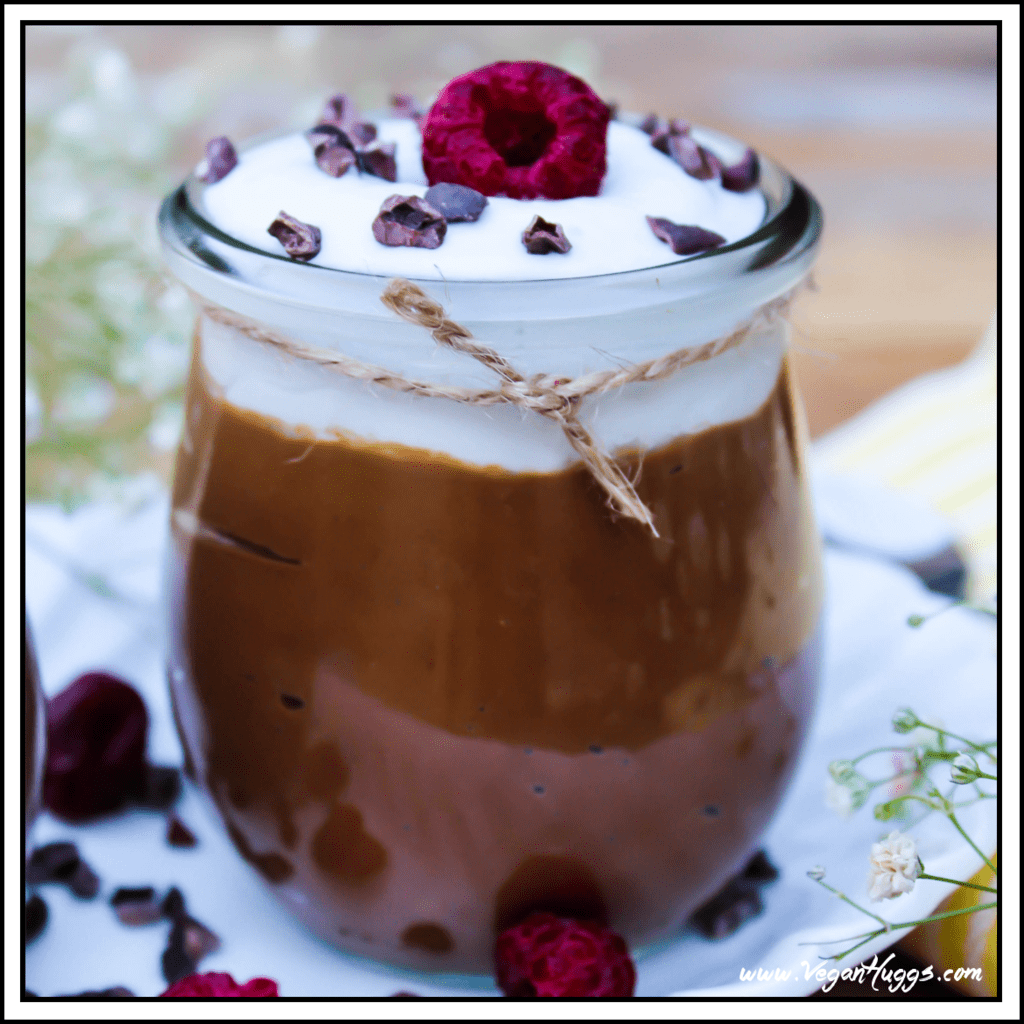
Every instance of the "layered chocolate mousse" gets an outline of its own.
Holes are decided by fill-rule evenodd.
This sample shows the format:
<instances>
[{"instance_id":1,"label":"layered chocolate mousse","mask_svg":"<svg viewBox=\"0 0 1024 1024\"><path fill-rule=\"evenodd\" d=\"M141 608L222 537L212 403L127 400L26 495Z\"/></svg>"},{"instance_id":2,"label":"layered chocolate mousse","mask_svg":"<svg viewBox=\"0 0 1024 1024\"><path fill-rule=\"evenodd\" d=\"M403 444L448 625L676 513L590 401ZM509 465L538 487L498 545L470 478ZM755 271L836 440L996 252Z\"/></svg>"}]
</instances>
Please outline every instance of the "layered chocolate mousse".
<instances>
[{"instance_id":1,"label":"layered chocolate mousse","mask_svg":"<svg viewBox=\"0 0 1024 1024\"><path fill-rule=\"evenodd\" d=\"M169 681L189 772L214 798L236 847L295 913L323 938L351 952L427 970L491 972L496 934L536 910L603 921L635 947L668 936L750 858L787 784L812 710L820 655L821 567L802 454L804 431L787 358L785 323L775 321L661 382L635 383L581 400L580 415L632 482L656 529L609 511L605 495L554 424L509 405L474 405L363 383L314 360L302 361L211 314L200 317L186 399L186 429L176 466L168 579L170 622ZM315 303L275 295L272 253L257 307L229 297L231 282L212 259L193 273L183 255L177 271L201 294L283 335L405 374L470 385L481 371L433 348L428 334L358 304L359 274L417 275L467 312L473 333L533 371L571 373L717 339L753 313L757 303L677 283L689 274L645 217L698 226L729 244L757 230L769 205L763 193L724 189L719 156L717 179L696 178L650 141L654 133L611 122L606 193L568 199L489 197L475 221L451 224L438 247L386 246L370 230L378 208L396 184L359 172L359 145L349 168L335 178L301 135L256 146L204 193L204 215L247 253L274 245L245 226L283 211L321 231L321 248L299 270L308 276L333 270L323 304L352 302L350 315L322 316ZM399 191L422 199L428 184L411 122L376 122L376 143L395 143ZM665 180L701 188L700 219L671 190L654 209L621 153L654 157ZM336 206L307 208L275 187L283 156L335 189ZM562 231L572 246L533 254L519 239L535 218ZM555 294L542 281L595 276L593 309L574 305L578 279ZM616 261L592 226L628 220ZM473 289L475 281L501 281L492 304ZM245 224L231 183L251 200Z\"/></svg>"}]
</instances>

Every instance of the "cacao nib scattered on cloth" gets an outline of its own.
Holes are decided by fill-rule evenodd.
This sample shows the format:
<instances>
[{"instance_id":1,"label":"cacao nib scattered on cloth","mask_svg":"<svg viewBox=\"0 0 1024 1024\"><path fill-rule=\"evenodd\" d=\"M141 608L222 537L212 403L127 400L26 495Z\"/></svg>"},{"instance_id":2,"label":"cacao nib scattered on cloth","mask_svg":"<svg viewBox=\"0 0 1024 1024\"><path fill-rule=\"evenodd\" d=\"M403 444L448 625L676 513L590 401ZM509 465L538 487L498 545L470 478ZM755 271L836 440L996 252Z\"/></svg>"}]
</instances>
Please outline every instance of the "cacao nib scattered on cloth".
<instances>
[{"instance_id":1,"label":"cacao nib scattered on cloth","mask_svg":"<svg viewBox=\"0 0 1024 1024\"><path fill-rule=\"evenodd\" d=\"M222 136L211 140L206 147L207 170L201 177L202 181L208 184L212 184L224 178L238 163L237 154L232 144L227 137Z\"/></svg>"},{"instance_id":2,"label":"cacao nib scattered on cloth","mask_svg":"<svg viewBox=\"0 0 1024 1024\"><path fill-rule=\"evenodd\" d=\"M178 848L194 848L198 842L193 832L175 815L171 815L168 821L166 840L170 846Z\"/></svg>"},{"instance_id":3,"label":"cacao nib scattered on cloth","mask_svg":"<svg viewBox=\"0 0 1024 1024\"><path fill-rule=\"evenodd\" d=\"M427 190L424 197L425 201L439 211L449 223L456 222L475 222L481 215L488 202L487 197L467 186L444 182L433 186Z\"/></svg>"},{"instance_id":4,"label":"cacao nib scattered on cloth","mask_svg":"<svg viewBox=\"0 0 1024 1024\"><path fill-rule=\"evenodd\" d=\"M105 672L85 673L47 702L47 752L43 802L51 812L65 821L80 822L119 810L138 790L144 777L148 716L143 699L131 685Z\"/></svg>"},{"instance_id":5,"label":"cacao nib scattered on cloth","mask_svg":"<svg viewBox=\"0 0 1024 1024\"><path fill-rule=\"evenodd\" d=\"M160 912L163 917L173 920L177 920L182 917L186 916L186 905L182 892L176 887L172 887L164 898L160 905Z\"/></svg>"},{"instance_id":6,"label":"cacao nib scattered on cloth","mask_svg":"<svg viewBox=\"0 0 1024 1024\"><path fill-rule=\"evenodd\" d=\"M26 881L30 885L52 882L68 882L80 860L76 845L69 842L54 842L34 849L30 856L26 871Z\"/></svg>"},{"instance_id":7,"label":"cacao nib scattered on cloth","mask_svg":"<svg viewBox=\"0 0 1024 1024\"><path fill-rule=\"evenodd\" d=\"M430 249L438 248L443 242L447 228L447 223L443 215L430 204L416 196L392 195L385 200L378 215L373 222L372 228L375 239L383 245L419 247Z\"/></svg>"},{"instance_id":8,"label":"cacao nib scattered on cloth","mask_svg":"<svg viewBox=\"0 0 1024 1024\"><path fill-rule=\"evenodd\" d=\"M42 932L46 925L48 918L48 909L44 900L37 894L33 894L25 904L24 913L25 943L31 943Z\"/></svg>"},{"instance_id":9,"label":"cacao nib scattered on cloth","mask_svg":"<svg viewBox=\"0 0 1024 1024\"><path fill-rule=\"evenodd\" d=\"M562 254L568 253L572 247L565 235L561 225L545 221L538 214L522 234L522 241L528 252L532 254L542 255L554 252Z\"/></svg>"},{"instance_id":10,"label":"cacao nib scattered on cloth","mask_svg":"<svg viewBox=\"0 0 1024 1024\"><path fill-rule=\"evenodd\" d=\"M258 997L269 998L278 997L278 984L269 978L254 978L240 985L227 972L209 972L205 974L195 974L185 977L172 985L160 996L166 998L199 997L203 998L218 997Z\"/></svg>"},{"instance_id":11,"label":"cacao nib scattered on cloth","mask_svg":"<svg viewBox=\"0 0 1024 1024\"><path fill-rule=\"evenodd\" d=\"M691 255L721 246L726 241L722 236L693 225L679 225L667 219L647 216L647 221L653 232L658 238L670 246L673 252L678 255Z\"/></svg>"},{"instance_id":12,"label":"cacao nib scattered on cloth","mask_svg":"<svg viewBox=\"0 0 1024 1024\"><path fill-rule=\"evenodd\" d=\"M356 159L360 171L393 182L397 181L397 166L395 157L396 145L392 143L378 143L358 148L356 152Z\"/></svg>"},{"instance_id":13,"label":"cacao nib scattered on cloth","mask_svg":"<svg viewBox=\"0 0 1024 1024\"><path fill-rule=\"evenodd\" d=\"M321 233L318 227L300 221L281 210L278 216L268 229L268 233L277 238L292 259L305 262L313 258L320 252L321 242Z\"/></svg>"},{"instance_id":14,"label":"cacao nib scattered on cloth","mask_svg":"<svg viewBox=\"0 0 1024 1024\"><path fill-rule=\"evenodd\" d=\"M66 885L77 897L84 899L91 899L97 895L100 885L99 878L80 857L74 844L66 842L56 842L35 849L31 854L26 871L26 880L29 885L34 885L53 882Z\"/></svg>"},{"instance_id":15,"label":"cacao nib scattered on cloth","mask_svg":"<svg viewBox=\"0 0 1024 1024\"><path fill-rule=\"evenodd\" d=\"M763 910L761 888L777 879L779 874L762 850L753 856L742 871L728 882L722 889L691 916L690 923L708 939L722 939L734 933L748 920L759 915Z\"/></svg>"},{"instance_id":16,"label":"cacao nib scattered on cloth","mask_svg":"<svg viewBox=\"0 0 1024 1024\"><path fill-rule=\"evenodd\" d=\"M748 147L743 157L737 164L722 169L722 184L725 189L737 192L745 192L754 187L759 181L759 163L757 155L754 150Z\"/></svg>"},{"instance_id":17,"label":"cacao nib scattered on cloth","mask_svg":"<svg viewBox=\"0 0 1024 1024\"><path fill-rule=\"evenodd\" d=\"M164 976L168 983L172 984L195 973L196 968L201 960L209 954L220 948L221 943L219 937L199 921L185 914L176 918L172 924L167 946L161 956L161 965Z\"/></svg>"},{"instance_id":18,"label":"cacao nib scattered on cloth","mask_svg":"<svg viewBox=\"0 0 1024 1024\"><path fill-rule=\"evenodd\" d=\"M123 986L116 986L101 990L88 990L80 993L61 995L54 998L62 999L87 1000L102 1000L128 998L136 998L133 991Z\"/></svg>"},{"instance_id":19,"label":"cacao nib scattered on cloth","mask_svg":"<svg viewBox=\"0 0 1024 1024\"><path fill-rule=\"evenodd\" d=\"M153 923L162 919L161 906L152 887L138 887L136 888L118 888L111 897L110 902L119 920L126 926L135 927Z\"/></svg>"},{"instance_id":20,"label":"cacao nib scattered on cloth","mask_svg":"<svg viewBox=\"0 0 1024 1024\"><path fill-rule=\"evenodd\" d=\"M166 810L178 800L181 790L180 772L176 767L147 765L143 774L142 784L136 798L138 803L147 809Z\"/></svg>"},{"instance_id":21,"label":"cacao nib scattered on cloth","mask_svg":"<svg viewBox=\"0 0 1024 1024\"><path fill-rule=\"evenodd\" d=\"M100 880L94 871L84 861L79 860L67 883L73 894L81 899L89 900L94 898L98 893L100 888Z\"/></svg>"}]
</instances>

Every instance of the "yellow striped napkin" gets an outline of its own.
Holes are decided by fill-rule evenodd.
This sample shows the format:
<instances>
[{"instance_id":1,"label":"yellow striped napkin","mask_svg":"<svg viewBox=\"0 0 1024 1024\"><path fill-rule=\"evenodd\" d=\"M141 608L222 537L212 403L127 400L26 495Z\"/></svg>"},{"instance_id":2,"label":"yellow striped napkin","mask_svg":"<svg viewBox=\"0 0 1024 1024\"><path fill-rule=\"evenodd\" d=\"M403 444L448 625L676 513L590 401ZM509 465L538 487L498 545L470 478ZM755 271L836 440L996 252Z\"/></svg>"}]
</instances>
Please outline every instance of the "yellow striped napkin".
<instances>
[{"instance_id":1,"label":"yellow striped napkin","mask_svg":"<svg viewBox=\"0 0 1024 1024\"><path fill-rule=\"evenodd\" d=\"M992 601L997 583L996 331L994 318L971 356L957 366L917 378L884 397L813 444L814 464L831 472L852 474L923 500L945 516L957 534L959 549L969 568L967 597L981 601Z\"/></svg>"}]
</instances>

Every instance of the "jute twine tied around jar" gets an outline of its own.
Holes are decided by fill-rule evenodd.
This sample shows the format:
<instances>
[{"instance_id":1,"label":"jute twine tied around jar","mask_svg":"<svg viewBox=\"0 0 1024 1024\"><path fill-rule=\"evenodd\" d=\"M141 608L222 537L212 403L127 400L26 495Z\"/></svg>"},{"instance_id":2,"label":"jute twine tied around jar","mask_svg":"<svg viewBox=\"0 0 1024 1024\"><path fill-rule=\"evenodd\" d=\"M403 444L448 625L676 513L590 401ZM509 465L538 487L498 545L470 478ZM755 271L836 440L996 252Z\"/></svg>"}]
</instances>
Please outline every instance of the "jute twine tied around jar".
<instances>
[{"instance_id":1,"label":"jute twine tied around jar","mask_svg":"<svg viewBox=\"0 0 1024 1024\"><path fill-rule=\"evenodd\" d=\"M438 343L476 358L500 377L502 383L495 389L468 388L411 379L331 350L304 344L270 331L251 321L194 295L204 315L253 339L352 378L400 391L476 405L511 404L537 413L557 423L568 441L607 496L609 507L619 514L642 523L659 537L651 512L640 499L633 483L620 466L601 450L579 418L579 404L584 397L605 393L630 383L664 380L684 367L711 359L737 346L758 330L786 317L798 286L761 307L733 333L698 346L680 349L655 359L618 369L594 372L575 379L553 374L535 374L527 379L496 351L475 341L468 330L446 316L444 308L407 279L392 279L381 294L381 302L403 319L427 329Z\"/></svg>"}]
</instances>

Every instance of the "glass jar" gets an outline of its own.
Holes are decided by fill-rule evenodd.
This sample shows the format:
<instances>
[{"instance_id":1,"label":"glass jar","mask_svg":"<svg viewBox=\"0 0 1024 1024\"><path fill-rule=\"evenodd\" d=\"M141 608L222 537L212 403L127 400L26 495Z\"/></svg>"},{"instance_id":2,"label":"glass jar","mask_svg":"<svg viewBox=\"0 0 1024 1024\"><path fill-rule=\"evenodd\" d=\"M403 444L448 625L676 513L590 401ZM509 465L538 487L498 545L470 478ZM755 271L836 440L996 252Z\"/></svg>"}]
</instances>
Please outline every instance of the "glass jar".
<instances>
[{"instance_id":1,"label":"glass jar","mask_svg":"<svg viewBox=\"0 0 1024 1024\"><path fill-rule=\"evenodd\" d=\"M26 616L24 631L24 675L23 684L24 706L24 801L25 853L27 858L29 833L42 805L42 789L45 766L46 744L46 701L42 691L32 634Z\"/></svg>"},{"instance_id":2,"label":"glass jar","mask_svg":"<svg viewBox=\"0 0 1024 1024\"><path fill-rule=\"evenodd\" d=\"M186 427L176 463L167 582L170 688L188 770L212 797L238 849L310 929L348 951L425 970L491 972L494 935L535 909L605 920L634 947L672 935L752 854L791 776L814 703L820 659L821 563L806 477L803 418L787 360L788 323L778 318L755 329L743 343L654 383L632 383L580 402L580 414L598 443L629 467L660 534L612 512L555 423L508 405L480 406L377 387L290 354L214 317L199 315L186 401ZM663 266L590 278L515 282L416 281L453 318L524 373L568 377L644 360L720 338L803 280L815 256L822 220L815 200L782 169L761 160L765 223L743 241ZM230 238L203 218L203 184L193 176L161 207L161 235L169 268L203 301L277 335L435 384L493 388L492 374L469 356L438 347L423 328L400 320L379 301L388 279L303 264ZM729 158L741 144L697 128L694 135Z\"/></svg>"}]
</instances>

